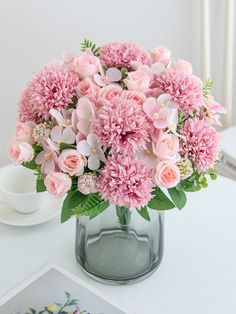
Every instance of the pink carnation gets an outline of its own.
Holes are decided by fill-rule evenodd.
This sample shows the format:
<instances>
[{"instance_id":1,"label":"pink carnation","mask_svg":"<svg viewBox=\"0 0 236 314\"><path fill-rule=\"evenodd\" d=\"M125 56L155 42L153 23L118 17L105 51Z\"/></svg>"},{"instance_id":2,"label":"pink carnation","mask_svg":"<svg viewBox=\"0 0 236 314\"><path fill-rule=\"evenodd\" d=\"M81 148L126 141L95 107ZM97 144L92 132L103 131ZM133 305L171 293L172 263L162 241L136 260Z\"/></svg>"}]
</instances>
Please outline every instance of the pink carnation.
<instances>
[{"instance_id":1,"label":"pink carnation","mask_svg":"<svg viewBox=\"0 0 236 314\"><path fill-rule=\"evenodd\" d=\"M171 95L173 100L177 102L180 106L180 109L187 113L191 113L195 109L197 110L201 107L203 98L200 79L194 76L188 75L184 72L173 69L170 69L165 72L157 76L156 81L156 87L160 88L165 93Z\"/></svg>"},{"instance_id":2,"label":"pink carnation","mask_svg":"<svg viewBox=\"0 0 236 314\"><path fill-rule=\"evenodd\" d=\"M109 157L105 166L100 172L100 175L98 183L98 188L101 195L105 200L109 200L110 203L122 206L126 206L129 208L135 207L140 208L148 203L151 198L151 193L153 185L151 172L143 163L139 161L135 158L131 156L116 155L116 154Z\"/></svg>"},{"instance_id":3,"label":"pink carnation","mask_svg":"<svg viewBox=\"0 0 236 314\"><path fill-rule=\"evenodd\" d=\"M215 129L207 123L204 119L200 120L198 118L194 118L186 121L183 125L181 133L186 138L180 140L180 152L182 157L187 157L193 162L196 167L198 171L203 172L210 168L214 166L214 163L218 156L220 147L219 146L219 135Z\"/></svg>"},{"instance_id":4,"label":"pink carnation","mask_svg":"<svg viewBox=\"0 0 236 314\"><path fill-rule=\"evenodd\" d=\"M108 44L101 47L100 51L100 55L99 57L102 63L108 66L113 67L120 68L125 67L129 69L132 69L131 62L135 61L142 64L149 64L150 60L150 58L147 52L135 44L127 42L117 42L109 44Z\"/></svg>"},{"instance_id":5,"label":"pink carnation","mask_svg":"<svg viewBox=\"0 0 236 314\"><path fill-rule=\"evenodd\" d=\"M112 102L105 102L98 112L97 117L92 123L90 131L96 135L101 145L105 147L112 147L116 152L132 153L138 150L141 150L146 147L146 142L149 138L149 133L150 125L140 105L132 100L127 100L117 97L112 100Z\"/></svg>"},{"instance_id":6,"label":"pink carnation","mask_svg":"<svg viewBox=\"0 0 236 314\"><path fill-rule=\"evenodd\" d=\"M61 66L57 66L47 66L39 71L33 78L26 89L23 93L20 99L19 106L19 114L21 122L31 121L40 122L49 118L49 113L50 109L55 108L58 110L60 110L67 106L71 101L72 97L75 95L75 91L78 84L78 77L70 71L65 69Z\"/></svg>"}]
</instances>

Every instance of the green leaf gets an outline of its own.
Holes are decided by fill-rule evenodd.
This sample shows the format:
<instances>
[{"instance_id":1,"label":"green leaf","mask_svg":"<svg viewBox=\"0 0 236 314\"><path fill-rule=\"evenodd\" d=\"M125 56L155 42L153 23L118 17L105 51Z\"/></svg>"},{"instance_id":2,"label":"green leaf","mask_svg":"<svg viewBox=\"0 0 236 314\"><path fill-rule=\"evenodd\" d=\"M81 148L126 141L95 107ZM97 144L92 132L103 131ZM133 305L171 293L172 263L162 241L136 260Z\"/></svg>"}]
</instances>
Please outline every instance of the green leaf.
<instances>
[{"instance_id":1,"label":"green leaf","mask_svg":"<svg viewBox=\"0 0 236 314\"><path fill-rule=\"evenodd\" d=\"M171 188L167 190L169 191L168 192L173 202L178 209L182 209L185 205L187 200L185 192L177 189L178 188Z\"/></svg>"},{"instance_id":2,"label":"green leaf","mask_svg":"<svg viewBox=\"0 0 236 314\"><path fill-rule=\"evenodd\" d=\"M109 202L107 201L102 201L102 202L93 208L92 209L91 213L89 217L90 220L94 218L100 214L106 209L108 208L109 204Z\"/></svg>"},{"instance_id":3,"label":"green leaf","mask_svg":"<svg viewBox=\"0 0 236 314\"><path fill-rule=\"evenodd\" d=\"M156 188L155 193L154 191L154 196L149 202L147 206L148 207L157 210L166 210L174 208L175 206L168 197L164 194L160 188Z\"/></svg>"},{"instance_id":4,"label":"green leaf","mask_svg":"<svg viewBox=\"0 0 236 314\"><path fill-rule=\"evenodd\" d=\"M74 209L80 205L80 203L84 203L83 202L86 197L87 196L83 194L77 190L75 191L69 191L63 203L61 214L61 223L64 223L74 215Z\"/></svg>"},{"instance_id":5,"label":"green leaf","mask_svg":"<svg viewBox=\"0 0 236 314\"><path fill-rule=\"evenodd\" d=\"M145 206L139 209L136 208L137 211L145 220L149 221L151 220L148 212L147 206Z\"/></svg>"},{"instance_id":6,"label":"green leaf","mask_svg":"<svg viewBox=\"0 0 236 314\"><path fill-rule=\"evenodd\" d=\"M33 148L35 153L37 154L42 151L43 151L43 147L41 145L34 143L33 145L32 143L32 148Z\"/></svg>"},{"instance_id":7,"label":"green leaf","mask_svg":"<svg viewBox=\"0 0 236 314\"><path fill-rule=\"evenodd\" d=\"M76 146L65 143L60 143L59 147L60 151L67 149L75 149L75 147Z\"/></svg>"},{"instance_id":8,"label":"green leaf","mask_svg":"<svg viewBox=\"0 0 236 314\"><path fill-rule=\"evenodd\" d=\"M36 183L36 191L38 192L42 192L46 191L46 188L44 182L44 177L42 175L38 175Z\"/></svg>"},{"instance_id":9,"label":"green leaf","mask_svg":"<svg viewBox=\"0 0 236 314\"><path fill-rule=\"evenodd\" d=\"M35 157L32 161L28 162L21 163L23 164L21 165L29 169L34 170L38 168L38 166L35 162Z\"/></svg>"},{"instance_id":10,"label":"green leaf","mask_svg":"<svg viewBox=\"0 0 236 314\"><path fill-rule=\"evenodd\" d=\"M101 213L109 206L109 202L107 201L102 200L98 193L88 194L90 195L85 195L80 192L78 190L74 191L70 191L64 201L62 209L61 217L61 221L62 223L66 221L72 217L70 216L77 216L75 217L85 216L89 216L89 219L92 219Z\"/></svg>"},{"instance_id":11,"label":"green leaf","mask_svg":"<svg viewBox=\"0 0 236 314\"><path fill-rule=\"evenodd\" d=\"M109 206L109 202L102 200L98 193L91 193L93 194L86 195L83 201L79 206L74 209L74 214L77 216L81 216L83 215L90 216L90 219L92 219L98 215L102 212Z\"/></svg>"},{"instance_id":12,"label":"green leaf","mask_svg":"<svg viewBox=\"0 0 236 314\"><path fill-rule=\"evenodd\" d=\"M69 292L65 292L65 294L67 298L67 300L70 300L71 298L71 294Z\"/></svg>"},{"instance_id":13,"label":"green leaf","mask_svg":"<svg viewBox=\"0 0 236 314\"><path fill-rule=\"evenodd\" d=\"M181 181L180 181L178 185L177 184L176 189L180 190L184 190L188 183L187 180L183 180Z\"/></svg>"},{"instance_id":14,"label":"green leaf","mask_svg":"<svg viewBox=\"0 0 236 314\"><path fill-rule=\"evenodd\" d=\"M87 210L95 207L99 204L100 204L102 200L101 199L98 193L91 193L93 194L86 195L83 204L81 204L81 207L84 209L82 210Z\"/></svg>"}]
</instances>

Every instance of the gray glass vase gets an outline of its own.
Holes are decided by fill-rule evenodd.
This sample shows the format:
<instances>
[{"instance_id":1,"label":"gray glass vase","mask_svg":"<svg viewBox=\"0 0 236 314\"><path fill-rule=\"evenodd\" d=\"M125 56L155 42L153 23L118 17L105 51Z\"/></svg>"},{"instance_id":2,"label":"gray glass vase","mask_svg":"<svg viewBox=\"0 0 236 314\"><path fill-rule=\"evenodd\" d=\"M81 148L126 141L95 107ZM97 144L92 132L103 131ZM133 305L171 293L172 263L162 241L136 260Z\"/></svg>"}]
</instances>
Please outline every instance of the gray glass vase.
<instances>
[{"instance_id":1,"label":"gray glass vase","mask_svg":"<svg viewBox=\"0 0 236 314\"><path fill-rule=\"evenodd\" d=\"M117 208L111 204L102 214L91 220L87 217L83 217L77 218L76 227L76 240L75 244L76 258L83 271L88 275L99 281L112 284L123 284L135 282L143 279L155 271L161 262L163 255L163 221L164 217L162 212L149 210L151 221L149 222L143 219L136 210L130 210L125 207Z\"/></svg>"}]
</instances>

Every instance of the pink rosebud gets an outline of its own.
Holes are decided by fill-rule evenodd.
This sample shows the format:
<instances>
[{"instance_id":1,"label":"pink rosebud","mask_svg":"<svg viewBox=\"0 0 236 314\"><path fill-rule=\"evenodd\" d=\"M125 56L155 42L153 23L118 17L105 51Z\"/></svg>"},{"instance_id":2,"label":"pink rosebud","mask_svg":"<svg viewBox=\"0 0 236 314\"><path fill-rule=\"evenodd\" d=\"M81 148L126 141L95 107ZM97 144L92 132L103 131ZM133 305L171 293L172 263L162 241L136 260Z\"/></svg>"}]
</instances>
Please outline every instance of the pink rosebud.
<instances>
[{"instance_id":1,"label":"pink rosebud","mask_svg":"<svg viewBox=\"0 0 236 314\"><path fill-rule=\"evenodd\" d=\"M84 53L74 58L72 66L72 69L79 75L80 79L84 79L86 77L90 77L99 72L100 62L98 57Z\"/></svg>"},{"instance_id":2,"label":"pink rosebud","mask_svg":"<svg viewBox=\"0 0 236 314\"><path fill-rule=\"evenodd\" d=\"M170 61L171 56L171 52L168 48L164 46L160 46L160 47L153 49L151 53L153 63L157 62L162 63L166 66L167 66Z\"/></svg>"},{"instance_id":3,"label":"pink rosebud","mask_svg":"<svg viewBox=\"0 0 236 314\"><path fill-rule=\"evenodd\" d=\"M179 183L180 179L180 172L178 167L174 164L170 162L166 161L160 161L157 166L156 171L155 177L154 179L156 184L159 186L166 188L170 188L174 187Z\"/></svg>"},{"instance_id":4,"label":"pink rosebud","mask_svg":"<svg viewBox=\"0 0 236 314\"><path fill-rule=\"evenodd\" d=\"M151 97L158 98L163 92L160 88L156 87L157 88L151 88L146 91L145 94L147 98Z\"/></svg>"},{"instance_id":5,"label":"pink rosebud","mask_svg":"<svg viewBox=\"0 0 236 314\"><path fill-rule=\"evenodd\" d=\"M27 142L27 143L32 144L34 143L33 135L33 131L37 124L31 121L30 122L26 122L24 123L18 122L16 126L15 136L17 140Z\"/></svg>"},{"instance_id":6,"label":"pink rosebud","mask_svg":"<svg viewBox=\"0 0 236 314\"><path fill-rule=\"evenodd\" d=\"M72 176L76 175L77 176L83 173L84 169L84 168L86 165L86 160L77 150L71 149L66 149L68 150L64 150L60 155L58 159L58 165L59 167L62 171L67 173Z\"/></svg>"},{"instance_id":7,"label":"pink rosebud","mask_svg":"<svg viewBox=\"0 0 236 314\"><path fill-rule=\"evenodd\" d=\"M143 105L144 101L145 103L146 97L142 92L136 91L123 91L122 95L121 93L121 98L123 98L127 100L133 100L138 103L138 104Z\"/></svg>"},{"instance_id":8,"label":"pink rosebud","mask_svg":"<svg viewBox=\"0 0 236 314\"><path fill-rule=\"evenodd\" d=\"M104 98L108 100L110 100L115 97L118 96L120 96L123 90L121 86L117 85L109 85L104 87L99 90L99 96Z\"/></svg>"},{"instance_id":9,"label":"pink rosebud","mask_svg":"<svg viewBox=\"0 0 236 314\"><path fill-rule=\"evenodd\" d=\"M72 183L71 179L67 174L56 172L51 172L45 177L44 182L45 185L47 190L49 193L58 197L60 197L64 195L70 190Z\"/></svg>"},{"instance_id":10,"label":"pink rosebud","mask_svg":"<svg viewBox=\"0 0 236 314\"><path fill-rule=\"evenodd\" d=\"M184 73L188 75L191 75L192 74L192 70L193 70L192 66L188 61L184 60L178 60L177 62L173 63L172 68L176 70Z\"/></svg>"},{"instance_id":11,"label":"pink rosebud","mask_svg":"<svg viewBox=\"0 0 236 314\"><path fill-rule=\"evenodd\" d=\"M78 88L77 86L76 92L77 96L81 97L89 95L93 95L94 97L98 97L97 96L99 89L99 88L96 84L95 85L91 79L87 77L78 83Z\"/></svg>"},{"instance_id":12,"label":"pink rosebud","mask_svg":"<svg viewBox=\"0 0 236 314\"><path fill-rule=\"evenodd\" d=\"M179 153L178 155L179 149L179 140L177 136L173 134L169 133L163 133L159 139L158 142L153 142L153 151L156 156L157 156L159 160L170 160L175 162L179 160Z\"/></svg>"},{"instance_id":13,"label":"pink rosebud","mask_svg":"<svg viewBox=\"0 0 236 314\"><path fill-rule=\"evenodd\" d=\"M14 163L19 164L24 163L22 162L27 162L31 161L34 157L34 151L32 147L29 143L20 141L18 140L14 140L9 143L7 151L8 156Z\"/></svg>"},{"instance_id":14,"label":"pink rosebud","mask_svg":"<svg viewBox=\"0 0 236 314\"><path fill-rule=\"evenodd\" d=\"M123 80L129 90L134 91L139 91L143 92L147 90L149 87L151 78L150 77L146 71L138 70L137 71L129 72L127 78Z\"/></svg>"}]
</instances>

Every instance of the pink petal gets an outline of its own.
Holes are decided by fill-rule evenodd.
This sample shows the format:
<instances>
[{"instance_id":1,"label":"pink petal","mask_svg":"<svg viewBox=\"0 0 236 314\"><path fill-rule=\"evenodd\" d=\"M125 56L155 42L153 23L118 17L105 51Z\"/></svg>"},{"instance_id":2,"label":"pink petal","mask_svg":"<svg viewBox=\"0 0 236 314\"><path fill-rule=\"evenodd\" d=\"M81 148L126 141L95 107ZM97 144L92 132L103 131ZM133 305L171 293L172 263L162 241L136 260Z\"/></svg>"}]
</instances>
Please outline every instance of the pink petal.
<instances>
[{"instance_id":1,"label":"pink petal","mask_svg":"<svg viewBox=\"0 0 236 314\"><path fill-rule=\"evenodd\" d=\"M78 120L77 116L76 111L77 110L73 109L71 117L72 126L75 131L77 128L77 124Z\"/></svg>"},{"instance_id":2,"label":"pink petal","mask_svg":"<svg viewBox=\"0 0 236 314\"><path fill-rule=\"evenodd\" d=\"M120 70L119 70L115 68L109 68L106 72L106 76L108 77L111 82L116 82L121 80L122 76Z\"/></svg>"},{"instance_id":3,"label":"pink petal","mask_svg":"<svg viewBox=\"0 0 236 314\"><path fill-rule=\"evenodd\" d=\"M50 173L50 172L55 170L55 163L53 159L49 159L51 160L47 160L42 166L42 169L41 169L44 174L46 174Z\"/></svg>"},{"instance_id":4,"label":"pink petal","mask_svg":"<svg viewBox=\"0 0 236 314\"><path fill-rule=\"evenodd\" d=\"M94 147L94 148L98 146L98 144L96 136L93 134L89 134L87 137L87 141L90 147Z\"/></svg>"},{"instance_id":5,"label":"pink petal","mask_svg":"<svg viewBox=\"0 0 236 314\"><path fill-rule=\"evenodd\" d=\"M88 144L87 140L84 140L80 141L77 145L77 149L82 155L86 156L90 156L92 153L91 148Z\"/></svg>"},{"instance_id":6,"label":"pink petal","mask_svg":"<svg viewBox=\"0 0 236 314\"><path fill-rule=\"evenodd\" d=\"M43 151L41 152L37 155L37 156L35 160L36 164L40 165L44 162L45 156L45 152Z\"/></svg>"},{"instance_id":7,"label":"pink petal","mask_svg":"<svg viewBox=\"0 0 236 314\"><path fill-rule=\"evenodd\" d=\"M166 120L162 119L164 120L160 119L157 119L159 120L155 120L153 123L154 127L159 128L157 129L162 129L167 127L167 123Z\"/></svg>"},{"instance_id":8,"label":"pink petal","mask_svg":"<svg viewBox=\"0 0 236 314\"><path fill-rule=\"evenodd\" d=\"M75 134L70 127L68 127L64 129L63 134L63 142L69 144L74 144L75 142L76 136Z\"/></svg>"},{"instance_id":9,"label":"pink petal","mask_svg":"<svg viewBox=\"0 0 236 314\"><path fill-rule=\"evenodd\" d=\"M72 55L71 53L67 51L63 53L63 58L66 64L67 63L72 63L74 59L73 53Z\"/></svg>"},{"instance_id":10,"label":"pink petal","mask_svg":"<svg viewBox=\"0 0 236 314\"><path fill-rule=\"evenodd\" d=\"M52 140L57 143L63 142L62 141L63 127L59 126L55 126L51 131L50 135Z\"/></svg>"},{"instance_id":11,"label":"pink petal","mask_svg":"<svg viewBox=\"0 0 236 314\"><path fill-rule=\"evenodd\" d=\"M81 118L81 120L80 118L77 124L77 127L79 131L86 135L89 133L90 126L90 122L87 120Z\"/></svg>"},{"instance_id":12,"label":"pink petal","mask_svg":"<svg viewBox=\"0 0 236 314\"><path fill-rule=\"evenodd\" d=\"M167 118L168 126L170 126L177 125L178 121L178 111L175 109L169 109L168 112ZM167 107L166 109L168 109Z\"/></svg>"},{"instance_id":13,"label":"pink petal","mask_svg":"<svg viewBox=\"0 0 236 314\"><path fill-rule=\"evenodd\" d=\"M79 132L78 132L76 136L76 143L78 143L83 140L86 140L86 137L83 133Z\"/></svg>"},{"instance_id":14,"label":"pink petal","mask_svg":"<svg viewBox=\"0 0 236 314\"><path fill-rule=\"evenodd\" d=\"M163 63L159 63L157 62L151 65L151 67L152 71L158 74L164 71L165 69L165 65Z\"/></svg>"},{"instance_id":15,"label":"pink petal","mask_svg":"<svg viewBox=\"0 0 236 314\"><path fill-rule=\"evenodd\" d=\"M91 170L97 170L100 166L100 161L96 155L91 155L88 159L88 168Z\"/></svg>"},{"instance_id":16,"label":"pink petal","mask_svg":"<svg viewBox=\"0 0 236 314\"><path fill-rule=\"evenodd\" d=\"M46 148L47 152L58 151L59 147L57 146L60 146L55 143L49 138L47 140L48 147ZM59 141L58 143L60 143Z\"/></svg>"},{"instance_id":17,"label":"pink petal","mask_svg":"<svg viewBox=\"0 0 236 314\"><path fill-rule=\"evenodd\" d=\"M173 101L167 101L166 103L166 107L172 109L178 109L178 107L179 107L177 102Z\"/></svg>"},{"instance_id":18,"label":"pink petal","mask_svg":"<svg viewBox=\"0 0 236 314\"><path fill-rule=\"evenodd\" d=\"M62 115L58 110L52 109L50 111L51 116L54 117L59 125L63 125L64 121L64 119Z\"/></svg>"},{"instance_id":19,"label":"pink petal","mask_svg":"<svg viewBox=\"0 0 236 314\"><path fill-rule=\"evenodd\" d=\"M77 104L77 108L76 111L78 116L84 119L88 119L88 120L93 116L93 112L94 112L92 104L88 98L84 97L83 97L81 98L80 98Z\"/></svg>"},{"instance_id":20,"label":"pink petal","mask_svg":"<svg viewBox=\"0 0 236 314\"><path fill-rule=\"evenodd\" d=\"M171 100L172 99L171 95L167 94L162 94L158 97L157 102L159 104L165 104L166 102Z\"/></svg>"},{"instance_id":21,"label":"pink petal","mask_svg":"<svg viewBox=\"0 0 236 314\"><path fill-rule=\"evenodd\" d=\"M144 102L143 107L144 112L145 112L150 119L152 119L153 115L153 113L158 112L158 108L156 100L154 97L151 97L149 98Z\"/></svg>"},{"instance_id":22,"label":"pink petal","mask_svg":"<svg viewBox=\"0 0 236 314\"><path fill-rule=\"evenodd\" d=\"M222 106L222 105L217 102L213 101L211 104L210 109L214 110L216 112L223 114L227 113L227 112L226 108Z\"/></svg>"},{"instance_id":23,"label":"pink petal","mask_svg":"<svg viewBox=\"0 0 236 314\"><path fill-rule=\"evenodd\" d=\"M95 82L100 86L104 87L105 86L106 86L105 82L102 80L102 76L98 74L95 74L93 77Z\"/></svg>"},{"instance_id":24,"label":"pink petal","mask_svg":"<svg viewBox=\"0 0 236 314\"><path fill-rule=\"evenodd\" d=\"M106 161L106 159L105 155L103 151L99 146L97 149L97 155L100 160L104 162Z\"/></svg>"}]
</instances>

